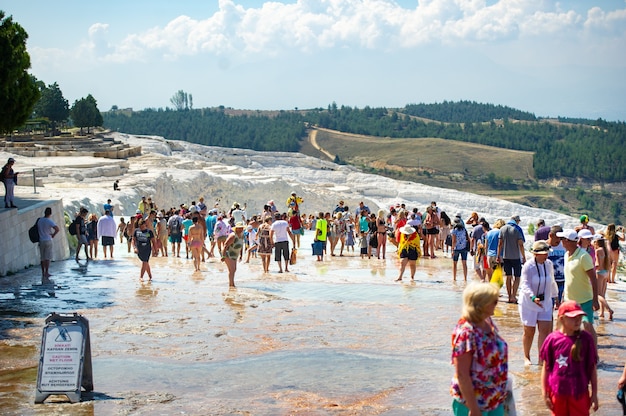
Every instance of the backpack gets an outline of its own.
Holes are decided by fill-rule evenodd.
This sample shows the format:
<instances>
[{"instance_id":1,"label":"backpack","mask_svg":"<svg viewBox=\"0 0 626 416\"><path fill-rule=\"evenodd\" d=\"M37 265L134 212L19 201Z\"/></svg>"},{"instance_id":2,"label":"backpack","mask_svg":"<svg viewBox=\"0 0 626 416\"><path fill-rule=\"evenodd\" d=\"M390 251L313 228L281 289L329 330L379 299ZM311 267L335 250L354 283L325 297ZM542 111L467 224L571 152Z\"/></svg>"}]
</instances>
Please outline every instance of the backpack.
<instances>
[{"instance_id":1,"label":"backpack","mask_svg":"<svg viewBox=\"0 0 626 416\"><path fill-rule=\"evenodd\" d=\"M39 232L38 227L39 218L38 218L33 226L28 230L29 238L32 243L38 243L40 240Z\"/></svg>"},{"instance_id":2,"label":"backpack","mask_svg":"<svg viewBox=\"0 0 626 416\"><path fill-rule=\"evenodd\" d=\"M69 234L75 236L76 234L76 226L77 222L76 219L70 224L69 229Z\"/></svg>"},{"instance_id":3,"label":"backpack","mask_svg":"<svg viewBox=\"0 0 626 416\"><path fill-rule=\"evenodd\" d=\"M3 166L1 171L0 174L0 181L4 181L8 170L8 168L6 164L5 166Z\"/></svg>"},{"instance_id":4,"label":"backpack","mask_svg":"<svg viewBox=\"0 0 626 416\"><path fill-rule=\"evenodd\" d=\"M171 222L169 225L169 233L172 234L179 234L181 230L180 229L181 225L179 217L175 217Z\"/></svg>"}]
</instances>

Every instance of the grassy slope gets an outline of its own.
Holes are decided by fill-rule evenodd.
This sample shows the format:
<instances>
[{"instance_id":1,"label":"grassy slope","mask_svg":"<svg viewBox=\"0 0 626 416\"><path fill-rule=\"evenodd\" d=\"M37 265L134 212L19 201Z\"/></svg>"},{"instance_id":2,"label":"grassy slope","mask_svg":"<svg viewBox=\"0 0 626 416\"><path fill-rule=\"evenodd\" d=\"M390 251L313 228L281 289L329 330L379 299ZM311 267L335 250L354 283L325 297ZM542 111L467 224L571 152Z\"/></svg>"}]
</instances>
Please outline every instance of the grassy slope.
<instances>
[{"instance_id":1,"label":"grassy slope","mask_svg":"<svg viewBox=\"0 0 626 416\"><path fill-rule=\"evenodd\" d=\"M554 210L576 216L585 213L591 215L595 221L624 223L626 219L625 213L617 218L609 215L609 206L612 201L624 199L622 194L592 193L596 206L592 209L582 206L578 198L579 190L560 187L539 186L535 180L532 165L533 153L503 149L481 145L434 138L416 139L391 139L343 133L324 129L316 129L315 140L317 145L332 155L336 155L344 162L360 167L365 171L404 180L414 181L443 188L465 190L531 206ZM510 189L498 189L478 179L491 173L500 178L510 178L517 184ZM329 159L311 144L311 133L308 140L302 142L301 152L318 158Z\"/></svg>"}]
</instances>

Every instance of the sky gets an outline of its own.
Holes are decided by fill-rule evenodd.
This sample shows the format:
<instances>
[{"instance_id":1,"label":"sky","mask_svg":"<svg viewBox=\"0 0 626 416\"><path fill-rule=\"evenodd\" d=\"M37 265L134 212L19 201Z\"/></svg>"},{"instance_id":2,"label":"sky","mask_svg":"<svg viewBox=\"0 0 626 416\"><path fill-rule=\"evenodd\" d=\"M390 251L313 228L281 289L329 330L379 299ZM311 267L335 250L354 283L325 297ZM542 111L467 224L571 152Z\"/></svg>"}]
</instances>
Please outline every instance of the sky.
<instances>
[{"instance_id":1,"label":"sky","mask_svg":"<svg viewBox=\"0 0 626 416\"><path fill-rule=\"evenodd\" d=\"M28 32L27 49L31 58L31 74L48 85L56 82L71 106L76 100L93 94L102 112L112 107L140 109L173 107L170 98L180 89L192 95L194 108L222 106L240 109L283 110L325 107L332 103L355 107L402 107L408 104L466 100L512 107L543 117L561 116L626 121L626 0L581 1L519 0L287 0L276 1L228 0L118 0L96 1L3 0L0 9Z\"/></svg>"}]
</instances>

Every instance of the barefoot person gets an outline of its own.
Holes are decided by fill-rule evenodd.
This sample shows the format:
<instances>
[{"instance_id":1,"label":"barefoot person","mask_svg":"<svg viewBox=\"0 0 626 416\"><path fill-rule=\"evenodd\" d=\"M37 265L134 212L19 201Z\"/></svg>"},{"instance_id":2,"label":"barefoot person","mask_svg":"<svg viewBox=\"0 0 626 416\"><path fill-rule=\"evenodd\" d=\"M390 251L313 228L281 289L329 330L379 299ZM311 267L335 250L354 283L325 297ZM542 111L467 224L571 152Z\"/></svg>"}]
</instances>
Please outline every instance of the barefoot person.
<instances>
[{"instance_id":1,"label":"barefoot person","mask_svg":"<svg viewBox=\"0 0 626 416\"><path fill-rule=\"evenodd\" d=\"M518 308L523 326L523 348L525 365L531 365L530 352L536 329L538 329L537 351L539 352L544 341L552 329L553 299L558 297L558 289L554 277L554 268L552 262L547 259L550 249L549 245L545 240L534 241L531 251L535 257L522 266L520 290L521 297Z\"/></svg>"},{"instance_id":2,"label":"barefoot person","mask_svg":"<svg viewBox=\"0 0 626 416\"><path fill-rule=\"evenodd\" d=\"M203 247L204 235L204 231L202 227L198 224L199 220L199 216L194 216L192 219L193 224L189 227L188 234L188 239L189 243L192 253L192 257L194 265L195 271L200 271L201 257Z\"/></svg>"},{"instance_id":3,"label":"barefoot person","mask_svg":"<svg viewBox=\"0 0 626 416\"><path fill-rule=\"evenodd\" d=\"M51 276L49 272L49 267L52 256L52 240L59 232L59 228L51 218L52 212L51 207L45 207L44 216L38 220L37 225L39 236L39 244L42 278L42 284L50 282L49 277Z\"/></svg>"},{"instance_id":4,"label":"barefoot person","mask_svg":"<svg viewBox=\"0 0 626 416\"><path fill-rule=\"evenodd\" d=\"M410 277L413 282L416 271L416 262L421 253L420 242L420 238L415 228L414 228L408 224L400 228L400 232L398 242L398 255L401 261L399 276L395 281L402 281L403 276L407 263L410 265Z\"/></svg>"},{"instance_id":5,"label":"barefoot person","mask_svg":"<svg viewBox=\"0 0 626 416\"><path fill-rule=\"evenodd\" d=\"M143 280L144 273L147 273L150 281L152 277L149 261L152 251L152 240L154 237L154 233L147 228L146 220L141 218L138 222L139 228L134 231L133 238L133 245L138 256L142 263L140 274L140 280Z\"/></svg>"},{"instance_id":6,"label":"barefoot person","mask_svg":"<svg viewBox=\"0 0 626 416\"><path fill-rule=\"evenodd\" d=\"M235 224L234 231L229 234L224 243L221 256L221 260L226 263L228 269L229 285L231 287L235 287L235 279L234 281L237 266L237 262L244 246L244 234L243 236L244 226L243 222L239 222Z\"/></svg>"}]
</instances>

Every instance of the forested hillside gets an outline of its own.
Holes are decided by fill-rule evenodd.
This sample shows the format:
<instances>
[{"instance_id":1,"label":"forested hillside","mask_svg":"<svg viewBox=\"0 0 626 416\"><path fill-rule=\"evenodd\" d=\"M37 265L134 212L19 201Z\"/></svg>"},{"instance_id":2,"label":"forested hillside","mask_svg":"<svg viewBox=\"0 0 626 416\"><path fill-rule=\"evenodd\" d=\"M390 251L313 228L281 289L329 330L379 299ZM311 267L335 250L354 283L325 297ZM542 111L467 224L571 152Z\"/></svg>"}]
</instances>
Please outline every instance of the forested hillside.
<instances>
[{"instance_id":1,"label":"forested hillside","mask_svg":"<svg viewBox=\"0 0 626 416\"><path fill-rule=\"evenodd\" d=\"M427 104L422 103L418 104L407 104L402 112L406 114L449 123L471 123L488 122L495 119L502 119L506 118L511 119L531 121L536 121L537 119L534 114L499 105L477 103L470 101L451 102L445 101L443 103Z\"/></svg>"},{"instance_id":2,"label":"forested hillside","mask_svg":"<svg viewBox=\"0 0 626 416\"><path fill-rule=\"evenodd\" d=\"M204 145L237 148L245 148L261 151L282 151L295 152L299 150L299 141L306 136L306 132L302 118L299 114L290 112L280 112L273 117L261 115L257 116L251 116L243 115L234 117L227 115L219 109L204 109L177 111L173 110L148 110L129 113L121 111L113 111L104 113L104 126L109 129L130 134L159 135L169 139L176 139Z\"/></svg>"},{"instance_id":3,"label":"forested hillside","mask_svg":"<svg viewBox=\"0 0 626 416\"><path fill-rule=\"evenodd\" d=\"M462 101L457 103L447 102L439 104L411 104L401 109L394 109L366 107L362 109L332 104L327 108L302 111L282 111L271 116L259 115L228 115L221 109L208 109L177 111L171 110L145 110L128 114L120 111L104 113L104 125L108 128L133 134L152 134L201 144L269 151L297 151L306 133L306 123L343 132L391 138L440 138L487 145L509 149L535 152L533 166L538 179L560 178L582 178L602 182L618 182L626 180L626 124L622 122L607 122L600 120L587 124L559 124L538 120L533 114L501 106Z\"/></svg>"}]
</instances>

